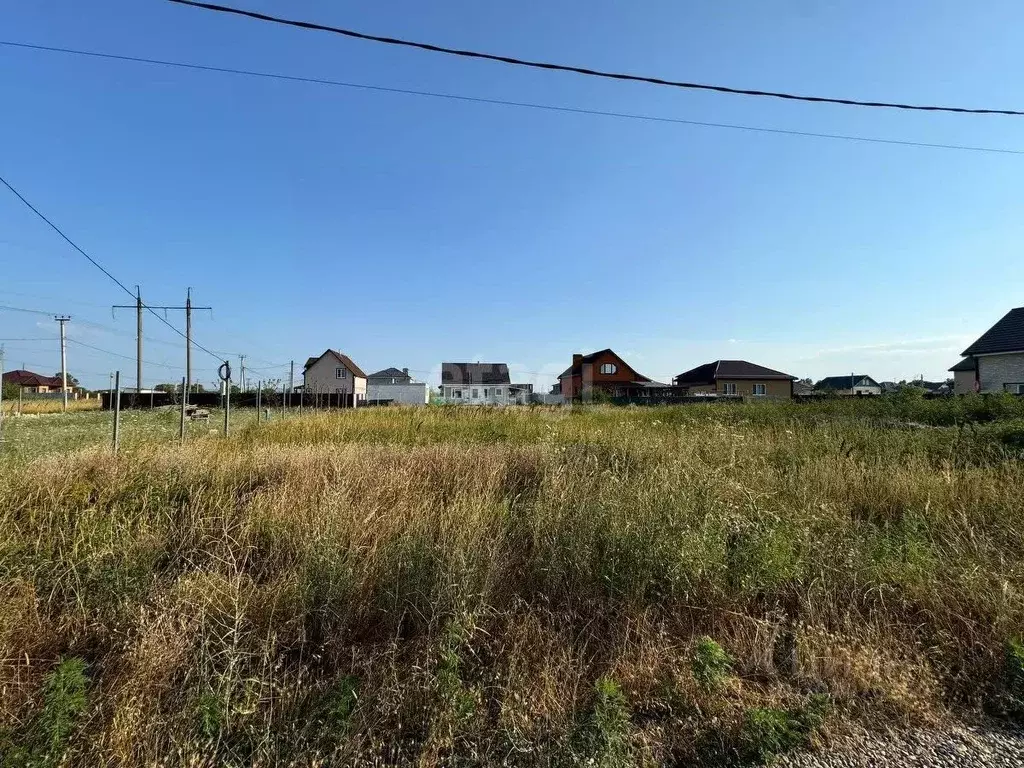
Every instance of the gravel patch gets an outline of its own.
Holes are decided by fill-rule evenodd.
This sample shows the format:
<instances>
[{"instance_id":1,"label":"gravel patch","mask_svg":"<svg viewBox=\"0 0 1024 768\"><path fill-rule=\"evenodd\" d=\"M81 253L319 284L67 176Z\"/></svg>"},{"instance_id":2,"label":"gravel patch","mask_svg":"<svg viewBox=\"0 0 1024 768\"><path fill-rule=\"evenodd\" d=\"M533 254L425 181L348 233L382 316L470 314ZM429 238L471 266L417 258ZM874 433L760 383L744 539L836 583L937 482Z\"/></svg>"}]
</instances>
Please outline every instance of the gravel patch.
<instances>
[{"instance_id":1,"label":"gravel patch","mask_svg":"<svg viewBox=\"0 0 1024 768\"><path fill-rule=\"evenodd\" d=\"M803 753L784 757L776 764L793 768L1001 768L1009 766L1024 766L1024 731L967 727L955 727L941 730L913 730L885 735L868 733L844 738L828 749L813 753Z\"/></svg>"}]
</instances>

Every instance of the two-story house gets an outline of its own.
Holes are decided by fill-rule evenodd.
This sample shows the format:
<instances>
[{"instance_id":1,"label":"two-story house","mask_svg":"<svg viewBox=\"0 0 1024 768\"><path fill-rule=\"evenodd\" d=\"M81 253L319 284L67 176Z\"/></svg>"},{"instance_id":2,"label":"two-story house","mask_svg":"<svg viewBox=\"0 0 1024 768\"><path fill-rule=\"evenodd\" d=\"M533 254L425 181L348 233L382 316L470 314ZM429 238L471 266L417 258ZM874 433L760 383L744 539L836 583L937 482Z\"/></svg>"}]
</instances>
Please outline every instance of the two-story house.
<instances>
[{"instance_id":1,"label":"two-story house","mask_svg":"<svg viewBox=\"0 0 1024 768\"><path fill-rule=\"evenodd\" d=\"M394 367L390 367L369 375L367 379L366 400L373 404L416 405L426 405L429 400L429 393L426 383L413 381L408 368L399 369Z\"/></svg>"},{"instance_id":2,"label":"two-story house","mask_svg":"<svg viewBox=\"0 0 1024 768\"><path fill-rule=\"evenodd\" d=\"M514 396L510 392L511 382L507 363L467 363L445 362L442 365L441 388L441 396L444 402L453 404L506 405L514 401Z\"/></svg>"},{"instance_id":3,"label":"two-story house","mask_svg":"<svg viewBox=\"0 0 1024 768\"><path fill-rule=\"evenodd\" d=\"M654 383L651 379L639 373L611 349L605 349L588 354L572 354L572 365L559 375L559 393L567 399L587 398L588 393L597 390L613 397L627 397Z\"/></svg>"},{"instance_id":4,"label":"two-story house","mask_svg":"<svg viewBox=\"0 0 1024 768\"><path fill-rule=\"evenodd\" d=\"M673 378L674 386L685 388L688 394L738 395L756 397L791 398L793 394L793 383L797 377L742 360L718 360L696 367Z\"/></svg>"},{"instance_id":5,"label":"two-story house","mask_svg":"<svg viewBox=\"0 0 1024 768\"><path fill-rule=\"evenodd\" d=\"M965 359L950 369L954 374L954 390L957 394L972 391L987 393L996 392L1010 392L1024 395L1024 307L1018 307L1011 310L962 353Z\"/></svg>"},{"instance_id":6,"label":"two-story house","mask_svg":"<svg viewBox=\"0 0 1024 768\"><path fill-rule=\"evenodd\" d=\"M346 403L354 407L366 399L367 385L367 377L363 370L357 365L348 356L334 350L328 349L318 357L309 357L303 369L303 390L307 398L328 395L341 395Z\"/></svg>"}]
</instances>

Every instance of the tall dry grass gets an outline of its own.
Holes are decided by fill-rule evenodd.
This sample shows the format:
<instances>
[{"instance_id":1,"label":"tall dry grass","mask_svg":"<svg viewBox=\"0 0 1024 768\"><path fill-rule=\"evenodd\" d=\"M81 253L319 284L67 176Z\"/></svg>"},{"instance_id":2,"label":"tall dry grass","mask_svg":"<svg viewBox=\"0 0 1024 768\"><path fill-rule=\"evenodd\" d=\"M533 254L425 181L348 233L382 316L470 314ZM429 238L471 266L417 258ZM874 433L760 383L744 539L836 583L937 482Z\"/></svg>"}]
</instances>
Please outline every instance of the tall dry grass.
<instances>
[{"instance_id":1,"label":"tall dry grass","mask_svg":"<svg viewBox=\"0 0 1024 768\"><path fill-rule=\"evenodd\" d=\"M63 400L57 399L24 398L19 404L19 399L8 397L6 392L2 404L3 414L14 416L19 414L30 415L52 414L63 413ZM69 399L67 409L70 412L96 411L102 409L102 402L98 399Z\"/></svg>"},{"instance_id":2,"label":"tall dry grass","mask_svg":"<svg viewBox=\"0 0 1024 768\"><path fill-rule=\"evenodd\" d=\"M981 713L1008 698L1007 649L1024 627L1024 467L1004 429L898 429L867 420L779 410L774 420L747 408L466 410L445 408L319 414L246 429L236 437L176 447L142 445L115 459L97 448L12 466L0 479L0 716L0 749L25 761L57 754L74 765L594 764L611 765L737 761L764 756L765 743L799 743L849 722L926 722ZM55 739L52 723L66 721L70 737ZM80 688L87 699L80 711L67 703ZM84 673L67 668L68 658L85 660Z\"/></svg>"}]
</instances>

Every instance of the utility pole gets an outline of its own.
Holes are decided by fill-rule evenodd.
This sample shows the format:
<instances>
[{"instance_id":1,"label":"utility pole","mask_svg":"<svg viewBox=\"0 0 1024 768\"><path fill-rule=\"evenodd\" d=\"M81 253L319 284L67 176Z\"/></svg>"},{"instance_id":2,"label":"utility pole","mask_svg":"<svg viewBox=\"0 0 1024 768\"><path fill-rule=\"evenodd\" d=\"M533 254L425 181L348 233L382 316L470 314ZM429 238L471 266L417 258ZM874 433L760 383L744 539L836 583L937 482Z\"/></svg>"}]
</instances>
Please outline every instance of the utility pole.
<instances>
[{"instance_id":1,"label":"utility pole","mask_svg":"<svg viewBox=\"0 0 1024 768\"><path fill-rule=\"evenodd\" d=\"M137 332L138 336L137 349L137 387L136 398L140 394L143 387L142 380L142 361L143 339L142 332L143 310L184 311L186 316L186 388L183 395L187 402L188 394L191 388L192 380L192 373L191 350L192 345L191 322L193 309L212 310L212 307L194 307L191 303L191 288L188 288L186 301L184 306L160 306L144 305L139 291L136 305L114 305L111 310L136 308L137 312Z\"/></svg>"},{"instance_id":2,"label":"utility pole","mask_svg":"<svg viewBox=\"0 0 1024 768\"><path fill-rule=\"evenodd\" d=\"M246 392L246 384L245 367L244 362L247 355L239 354L240 366L240 389L242 393Z\"/></svg>"},{"instance_id":3,"label":"utility pole","mask_svg":"<svg viewBox=\"0 0 1024 768\"><path fill-rule=\"evenodd\" d=\"M67 392L66 348L66 336L65 327L66 323L70 321L70 316L65 316L55 316L54 320L60 324L61 356L62 399L63 403L62 409L66 414L68 401Z\"/></svg>"},{"instance_id":4,"label":"utility pole","mask_svg":"<svg viewBox=\"0 0 1024 768\"><path fill-rule=\"evenodd\" d=\"M189 394L192 384L191 340L192 339L191 326L192 309L191 302L191 288L188 287L185 307L186 321L186 385L184 395L185 402L187 403Z\"/></svg>"},{"instance_id":5,"label":"utility pole","mask_svg":"<svg viewBox=\"0 0 1024 768\"><path fill-rule=\"evenodd\" d=\"M3 425L4 421L3 402L3 389L2 376L4 365L4 346L0 344L0 443L3 443Z\"/></svg>"},{"instance_id":6,"label":"utility pole","mask_svg":"<svg viewBox=\"0 0 1024 768\"><path fill-rule=\"evenodd\" d=\"M288 407L291 403L291 397L294 385L294 359L290 363L290 369L288 389Z\"/></svg>"}]
</instances>

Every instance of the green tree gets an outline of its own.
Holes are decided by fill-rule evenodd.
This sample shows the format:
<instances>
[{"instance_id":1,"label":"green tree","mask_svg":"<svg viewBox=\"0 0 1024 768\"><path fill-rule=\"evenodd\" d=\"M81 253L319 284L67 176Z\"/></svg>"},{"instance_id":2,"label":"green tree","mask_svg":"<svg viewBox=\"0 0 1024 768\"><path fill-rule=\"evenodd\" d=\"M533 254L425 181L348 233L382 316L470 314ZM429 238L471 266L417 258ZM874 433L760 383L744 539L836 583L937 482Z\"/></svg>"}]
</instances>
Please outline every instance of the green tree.
<instances>
[{"instance_id":1,"label":"green tree","mask_svg":"<svg viewBox=\"0 0 1024 768\"><path fill-rule=\"evenodd\" d=\"M75 377L69 372L67 375L67 383L69 387L78 388L80 385L79 380ZM54 375L53 373L54 378L61 379L62 375L61 371L57 371Z\"/></svg>"}]
</instances>

